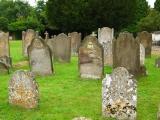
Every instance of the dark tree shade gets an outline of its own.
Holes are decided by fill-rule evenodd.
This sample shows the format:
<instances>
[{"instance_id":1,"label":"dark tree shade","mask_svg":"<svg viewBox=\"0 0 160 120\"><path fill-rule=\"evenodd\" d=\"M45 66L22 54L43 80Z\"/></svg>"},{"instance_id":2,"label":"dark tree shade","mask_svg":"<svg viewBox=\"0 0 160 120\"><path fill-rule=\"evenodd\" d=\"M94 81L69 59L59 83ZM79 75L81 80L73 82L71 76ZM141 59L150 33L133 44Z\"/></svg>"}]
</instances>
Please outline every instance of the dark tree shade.
<instances>
[{"instance_id":1,"label":"dark tree shade","mask_svg":"<svg viewBox=\"0 0 160 120\"><path fill-rule=\"evenodd\" d=\"M155 1L154 6L155 10L160 11L160 0L156 0L156 3Z\"/></svg>"},{"instance_id":2,"label":"dark tree shade","mask_svg":"<svg viewBox=\"0 0 160 120\"><path fill-rule=\"evenodd\" d=\"M47 5L47 15L49 23L53 26L65 32L76 31L86 32L90 32L94 30L97 30L98 27L108 26L109 27L113 27L117 30L118 30L124 27L133 22L135 18L136 0L48 0Z\"/></svg>"}]
</instances>

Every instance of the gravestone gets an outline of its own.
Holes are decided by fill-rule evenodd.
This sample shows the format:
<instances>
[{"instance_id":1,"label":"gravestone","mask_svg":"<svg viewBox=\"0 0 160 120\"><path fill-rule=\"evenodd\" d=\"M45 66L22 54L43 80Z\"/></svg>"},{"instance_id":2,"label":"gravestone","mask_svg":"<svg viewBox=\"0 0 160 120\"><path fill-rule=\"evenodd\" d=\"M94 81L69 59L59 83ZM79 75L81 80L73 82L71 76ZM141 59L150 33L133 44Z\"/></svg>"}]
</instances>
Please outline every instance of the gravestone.
<instances>
[{"instance_id":1,"label":"gravestone","mask_svg":"<svg viewBox=\"0 0 160 120\"><path fill-rule=\"evenodd\" d=\"M155 61L155 66L158 68L160 68L160 58L157 58Z\"/></svg>"},{"instance_id":2,"label":"gravestone","mask_svg":"<svg viewBox=\"0 0 160 120\"><path fill-rule=\"evenodd\" d=\"M0 56L0 73L9 73L9 69L11 68L11 62L12 64L11 59L11 58L6 56L2 56L1 58Z\"/></svg>"},{"instance_id":3,"label":"gravestone","mask_svg":"<svg viewBox=\"0 0 160 120\"><path fill-rule=\"evenodd\" d=\"M38 34L37 37L33 40L31 44L28 48L29 60L30 67L32 72L38 75L49 75L53 73L53 69L52 60L50 48L48 46L44 41L44 40L39 37L38 38Z\"/></svg>"},{"instance_id":4,"label":"gravestone","mask_svg":"<svg viewBox=\"0 0 160 120\"><path fill-rule=\"evenodd\" d=\"M71 38L66 35L63 33L59 34L59 35L55 37L55 48L54 55L54 59L60 62L70 62L71 56Z\"/></svg>"},{"instance_id":5,"label":"gravestone","mask_svg":"<svg viewBox=\"0 0 160 120\"><path fill-rule=\"evenodd\" d=\"M34 30L30 29L26 30L28 31L22 33L22 41L23 51L22 52L25 57L29 57L28 56L27 50L30 45L32 41L35 37L36 34Z\"/></svg>"},{"instance_id":6,"label":"gravestone","mask_svg":"<svg viewBox=\"0 0 160 120\"><path fill-rule=\"evenodd\" d=\"M125 67L131 74L135 75L139 75L140 65L140 46L139 41L138 39L134 39L133 35L127 32L123 32L125 33L120 33L118 37L118 38L113 40L113 66L114 68L121 67Z\"/></svg>"},{"instance_id":7,"label":"gravestone","mask_svg":"<svg viewBox=\"0 0 160 120\"><path fill-rule=\"evenodd\" d=\"M146 58L151 57L151 53L152 43L152 34L145 31L144 31L140 33L139 32L138 36L141 44L144 46L145 50L145 56Z\"/></svg>"},{"instance_id":8,"label":"gravestone","mask_svg":"<svg viewBox=\"0 0 160 120\"><path fill-rule=\"evenodd\" d=\"M36 108L38 105L38 98L39 100L38 95L39 97L38 92L38 86L36 82L32 72L25 71L21 70L18 70L20 71L16 71L13 75L9 83L9 103L13 105L15 105L29 109L32 108Z\"/></svg>"},{"instance_id":9,"label":"gravestone","mask_svg":"<svg viewBox=\"0 0 160 120\"><path fill-rule=\"evenodd\" d=\"M79 49L79 67L80 77L83 78L99 79L103 77L103 49L102 47L98 42L97 38L92 36L86 36L84 40Z\"/></svg>"},{"instance_id":10,"label":"gravestone","mask_svg":"<svg viewBox=\"0 0 160 120\"><path fill-rule=\"evenodd\" d=\"M137 100L137 86L136 81L130 73L126 69L122 67L117 67L119 68L114 69L112 73L112 74L105 76L107 77L103 79L102 84L102 112L104 117L112 117L117 119L118 120L136 120Z\"/></svg>"},{"instance_id":11,"label":"gravestone","mask_svg":"<svg viewBox=\"0 0 160 120\"><path fill-rule=\"evenodd\" d=\"M10 57L10 53L9 40L9 33L5 33L1 31L0 32L0 57L1 57L5 56Z\"/></svg>"},{"instance_id":12,"label":"gravestone","mask_svg":"<svg viewBox=\"0 0 160 120\"><path fill-rule=\"evenodd\" d=\"M114 29L108 28L109 27L105 27L103 28L99 28L98 31L98 39L99 43L103 46L104 52L104 65L107 65L112 66L113 64L113 60L112 47L112 43L114 36Z\"/></svg>"},{"instance_id":13,"label":"gravestone","mask_svg":"<svg viewBox=\"0 0 160 120\"><path fill-rule=\"evenodd\" d=\"M78 51L79 46L80 48L81 40L81 33L73 32L71 33L70 33L67 35L71 37L71 52L73 56L76 55L77 55Z\"/></svg>"},{"instance_id":14,"label":"gravestone","mask_svg":"<svg viewBox=\"0 0 160 120\"><path fill-rule=\"evenodd\" d=\"M47 31L43 34L45 35L45 40L49 39L49 33Z\"/></svg>"},{"instance_id":15,"label":"gravestone","mask_svg":"<svg viewBox=\"0 0 160 120\"><path fill-rule=\"evenodd\" d=\"M143 66L145 65L145 49L143 45L141 43L140 46L140 65Z\"/></svg>"}]
</instances>

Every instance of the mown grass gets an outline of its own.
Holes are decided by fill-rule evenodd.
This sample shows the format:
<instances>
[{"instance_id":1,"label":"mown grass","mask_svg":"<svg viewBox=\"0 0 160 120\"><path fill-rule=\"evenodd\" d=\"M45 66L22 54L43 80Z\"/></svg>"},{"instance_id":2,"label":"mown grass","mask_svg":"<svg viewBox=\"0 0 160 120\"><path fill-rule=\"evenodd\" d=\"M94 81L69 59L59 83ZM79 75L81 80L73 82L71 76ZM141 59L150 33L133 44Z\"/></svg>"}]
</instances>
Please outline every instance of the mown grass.
<instances>
[{"instance_id":1,"label":"mown grass","mask_svg":"<svg viewBox=\"0 0 160 120\"><path fill-rule=\"evenodd\" d=\"M0 120L70 120L75 117L82 116L88 117L94 120L108 120L101 116L101 80L84 80L79 78L77 62L77 58L73 56L71 63L67 64L57 63L54 64L55 74L50 76L42 77L37 77L36 79L39 85L40 97L39 107L36 109L28 110L14 106L8 105L8 83L12 74L15 71L21 69L29 69L28 65L26 64L22 66L17 66L16 64L27 59L22 57L22 49L20 41L11 41L11 54L13 61L14 67L11 72L11 74L1 74L0 77ZM138 86L138 120L156 120L158 105L160 102L160 70L154 67L154 63L156 56L151 59L147 59L146 64L149 74L147 77L143 77L137 80ZM105 67L105 73L111 73L112 69L108 67ZM107 119L110 120L112 119Z\"/></svg>"}]
</instances>

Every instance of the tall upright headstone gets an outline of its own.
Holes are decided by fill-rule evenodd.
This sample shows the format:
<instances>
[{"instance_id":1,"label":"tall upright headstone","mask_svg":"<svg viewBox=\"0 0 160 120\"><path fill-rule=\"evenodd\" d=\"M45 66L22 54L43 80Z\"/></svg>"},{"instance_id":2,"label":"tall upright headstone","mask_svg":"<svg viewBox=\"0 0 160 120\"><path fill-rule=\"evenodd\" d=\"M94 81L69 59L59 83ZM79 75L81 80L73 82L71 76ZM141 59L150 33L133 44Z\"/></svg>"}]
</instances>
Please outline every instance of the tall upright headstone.
<instances>
[{"instance_id":1,"label":"tall upright headstone","mask_svg":"<svg viewBox=\"0 0 160 120\"><path fill-rule=\"evenodd\" d=\"M26 32L22 32L22 45L23 51L22 52L25 57L29 57L28 56L27 50L30 45L32 41L35 37L36 33L34 30L30 29L29 28Z\"/></svg>"},{"instance_id":2,"label":"tall upright headstone","mask_svg":"<svg viewBox=\"0 0 160 120\"><path fill-rule=\"evenodd\" d=\"M143 45L141 43L140 46L140 65L143 66L145 65L145 49Z\"/></svg>"},{"instance_id":3,"label":"tall upright headstone","mask_svg":"<svg viewBox=\"0 0 160 120\"><path fill-rule=\"evenodd\" d=\"M70 62L71 56L71 38L66 35L67 34L62 33L60 34L59 35L55 37L55 48L54 55L54 59L60 62Z\"/></svg>"},{"instance_id":4,"label":"tall upright headstone","mask_svg":"<svg viewBox=\"0 0 160 120\"><path fill-rule=\"evenodd\" d=\"M137 86L136 81L133 76L128 72L126 68L122 67L117 67L119 68L114 69L112 73L112 74L105 76L107 77L103 79L102 84L102 112L104 117L112 117L117 119L118 120L136 120L137 102Z\"/></svg>"},{"instance_id":5,"label":"tall upright headstone","mask_svg":"<svg viewBox=\"0 0 160 120\"><path fill-rule=\"evenodd\" d=\"M80 77L83 78L99 79L103 77L103 74L104 70L103 72L104 67L103 60L103 48L98 42L97 38L92 36L86 36L84 40L79 49L79 67Z\"/></svg>"},{"instance_id":6,"label":"tall upright headstone","mask_svg":"<svg viewBox=\"0 0 160 120\"><path fill-rule=\"evenodd\" d=\"M141 44L144 46L145 50L145 56L146 58L151 57L152 41L152 34L147 32L148 31L144 31L140 33L139 32L138 36Z\"/></svg>"},{"instance_id":7,"label":"tall upright headstone","mask_svg":"<svg viewBox=\"0 0 160 120\"><path fill-rule=\"evenodd\" d=\"M67 35L71 37L71 51L72 55L77 55L78 51L79 46L80 48L81 40L81 33L74 32L70 33Z\"/></svg>"},{"instance_id":8,"label":"tall upright headstone","mask_svg":"<svg viewBox=\"0 0 160 120\"><path fill-rule=\"evenodd\" d=\"M39 37L38 38L38 34L34 40L33 40L31 44L28 48L29 60L30 67L32 72L38 75L49 75L53 73L53 69L52 60L50 48L48 46L44 41L44 40Z\"/></svg>"},{"instance_id":9,"label":"tall upright headstone","mask_svg":"<svg viewBox=\"0 0 160 120\"><path fill-rule=\"evenodd\" d=\"M103 28L99 28L98 31L98 39L99 43L103 46L104 52L104 65L107 65L112 66L113 64L113 60L112 47L112 43L114 36L114 29L108 28L109 27L105 27Z\"/></svg>"},{"instance_id":10,"label":"tall upright headstone","mask_svg":"<svg viewBox=\"0 0 160 120\"><path fill-rule=\"evenodd\" d=\"M25 71L23 70L18 70L20 71L16 71L13 75L9 83L9 103L13 105L15 105L29 109L32 108L36 108L38 105L39 98L38 85L35 80L35 78L32 72Z\"/></svg>"},{"instance_id":11,"label":"tall upright headstone","mask_svg":"<svg viewBox=\"0 0 160 120\"><path fill-rule=\"evenodd\" d=\"M121 67L125 67L131 74L135 75L139 75L140 65L140 46L139 41L136 37L136 40L131 33L125 32L124 33L120 33L118 37L118 38L113 40L113 66L114 68Z\"/></svg>"}]
</instances>

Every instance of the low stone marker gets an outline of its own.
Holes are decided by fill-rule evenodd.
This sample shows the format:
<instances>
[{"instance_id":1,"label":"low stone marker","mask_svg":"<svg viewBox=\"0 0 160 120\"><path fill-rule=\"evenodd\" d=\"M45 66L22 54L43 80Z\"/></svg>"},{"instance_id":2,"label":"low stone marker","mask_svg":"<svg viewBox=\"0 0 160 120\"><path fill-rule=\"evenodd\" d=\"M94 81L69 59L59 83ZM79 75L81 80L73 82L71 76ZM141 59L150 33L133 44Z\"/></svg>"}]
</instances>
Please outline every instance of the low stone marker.
<instances>
[{"instance_id":1,"label":"low stone marker","mask_svg":"<svg viewBox=\"0 0 160 120\"><path fill-rule=\"evenodd\" d=\"M157 58L155 61L155 66L158 68L160 68L160 58Z\"/></svg>"},{"instance_id":2,"label":"low stone marker","mask_svg":"<svg viewBox=\"0 0 160 120\"><path fill-rule=\"evenodd\" d=\"M53 72L52 57L50 49L46 43L45 44L44 40L37 36L32 42L30 46L28 47L29 61L30 67L32 72L36 74L37 75L51 75Z\"/></svg>"},{"instance_id":3,"label":"low stone marker","mask_svg":"<svg viewBox=\"0 0 160 120\"><path fill-rule=\"evenodd\" d=\"M140 64L140 45L139 40L134 38L132 34L127 32L123 32L125 33L120 33L118 37L118 38L113 40L113 68L121 67L125 67L130 73L137 76L138 74L139 76Z\"/></svg>"},{"instance_id":4,"label":"low stone marker","mask_svg":"<svg viewBox=\"0 0 160 120\"><path fill-rule=\"evenodd\" d=\"M28 29L25 33L23 30L22 35L22 49L23 51L22 52L25 57L29 57L28 56L27 50L30 45L32 41L35 37L36 33L34 30L30 29Z\"/></svg>"},{"instance_id":5,"label":"low stone marker","mask_svg":"<svg viewBox=\"0 0 160 120\"><path fill-rule=\"evenodd\" d=\"M23 70L18 70L20 71L16 71L13 75L9 83L9 102L10 104L22 107L29 109L32 108L36 108L38 105L39 95L37 94L39 94L38 90L38 86L35 80L34 76L32 72L25 71Z\"/></svg>"},{"instance_id":6,"label":"low stone marker","mask_svg":"<svg viewBox=\"0 0 160 120\"><path fill-rule=\"evenodd\" d=\"M78 50L80 46L81 42L81 33L75 32L71 32L73 33L70 33L67 35L71 37L71 52L73 56L77 55L78 54Z\"/></svg>"},{"instance_id":7,"label":"low stone marker","mask_svg":"<svg viewBox=\"0 0 160 120\"><path fill-rule=\"evenodd\" d=\"M140 43L144 46L145 50L145 56L146 58L151 57L152 45L152 34L147 32L148 31L144 31L140 33L138 33L138 37L140 41Z\"/></svg>"},{"instance_id":8,"label":"low stone marker","mask_svg":"<svg viewBox=\"0 0 160 120\"><path fill-rule=\"evenodd\" d=\"M136 120L137 102L137 86L136 81L130 73L123 67L119 67L115 69L114 69L112 73L112 74L105 76L107 77L103 79L102 84L102 112L104 117L112 117L117 119L118 120Z\"/></svg>"},{"instance_id":9,"label":"low stone marker","mask_svg":"<svg viewBox=\"0 0 160 120\"><path fill-rule=\"evenodd\" d=\"M104 67L103 62L103 48L98 42L97 38L92 36L86 36L82 44L79 49L79 67L80 77L83 78L99 79L103 77L103 71L104 73L103 68L104 70L103 65Z\"/></svg>"}]
</instances>

